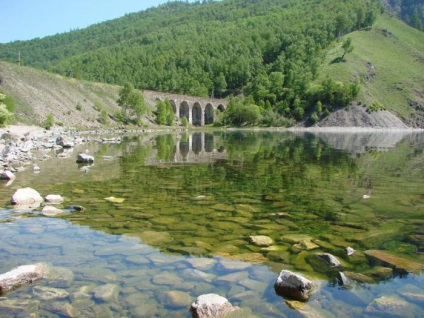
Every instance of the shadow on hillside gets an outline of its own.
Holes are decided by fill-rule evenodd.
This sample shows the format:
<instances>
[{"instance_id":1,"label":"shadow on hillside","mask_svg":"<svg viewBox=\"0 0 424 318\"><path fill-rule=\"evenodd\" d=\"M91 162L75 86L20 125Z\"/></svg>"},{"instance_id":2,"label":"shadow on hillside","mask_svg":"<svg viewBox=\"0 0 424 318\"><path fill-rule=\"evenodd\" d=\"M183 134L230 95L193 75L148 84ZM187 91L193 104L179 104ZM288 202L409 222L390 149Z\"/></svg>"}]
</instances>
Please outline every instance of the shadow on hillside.
<instances>
[{"instance_id":1,"label":"shadow on hillside","mask_svg":"<svg viewBox=\"0 0 424 318\"><path fill-rule=\"evenodd\" d=\"M343 63L341 62L345 63L347 61L343 58L345 57L337 57L334 59L329 63L330 65L338 63Z\"/></svg>"}]
</instances>

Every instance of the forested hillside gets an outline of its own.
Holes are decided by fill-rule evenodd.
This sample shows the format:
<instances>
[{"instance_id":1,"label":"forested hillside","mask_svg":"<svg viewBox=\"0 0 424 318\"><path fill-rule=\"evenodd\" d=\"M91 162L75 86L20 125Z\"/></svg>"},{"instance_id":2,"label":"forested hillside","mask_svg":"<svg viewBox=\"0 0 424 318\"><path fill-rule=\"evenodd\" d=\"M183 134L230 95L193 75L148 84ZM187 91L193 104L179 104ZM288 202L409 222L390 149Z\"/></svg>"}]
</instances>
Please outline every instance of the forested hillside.
<instances>
[{"instance_id":1,"label":"forested hillside","mask_svg":"<svg viewBox=\"0 0 424 318\"><path fill-rule=\"evenodd\" d=\"M413 27L419 30L424 31L423 25L424 25L424 0L383 0L383 2L394 14L398 16L404 21Z\"/></svg>"},{"instance_id":2,"label":"forested hillside","mask_svg":"<svg viewBox=\"0 0 424 318\"><path fill-rule=\"evenodd\" d=\"M330 77L314 85L314 90L307 90L311 82L317 79L325 51L333 41L352 31L371 27L381 10L380 0L359 0L355 1L333 0L320 1L314 0L227 0L218 2L206 1L190 4L183 2L170 2L159 7L95 25L85 29L34 40L0 45L0 59L14 61L19 51L24 65L42 68L64 75L71 75L77 78L121 85L128 82L139 88L203 96L223 97L244 94L244 104L257 105L270 114L300 120L306 116L318 102L322 103L323 113L330 111L335 107L347 105L359 92L359 83L335 83Z\"/></svg>"}]
</instances>

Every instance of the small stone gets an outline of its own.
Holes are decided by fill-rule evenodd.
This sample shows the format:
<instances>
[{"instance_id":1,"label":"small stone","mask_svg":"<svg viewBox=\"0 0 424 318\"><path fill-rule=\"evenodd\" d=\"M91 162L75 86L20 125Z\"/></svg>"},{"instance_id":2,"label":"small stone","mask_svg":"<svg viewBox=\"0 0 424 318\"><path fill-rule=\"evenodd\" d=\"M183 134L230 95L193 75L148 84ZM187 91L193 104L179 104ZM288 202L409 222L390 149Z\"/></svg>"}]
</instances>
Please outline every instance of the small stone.
<instances>
[{"instance_id":1,"label":"small stone","mask_svg":"<svg viewBox=\"0 0 424 318\"><path fill-rule=\"evenodd\" d=\"M232 306L230 302L225 298L216 294L206 294L198 297L192 304L190 310L194 318L218 317L233 312L239 308L237 308Z\"/></svg>"},{"instance_id":2,"label":"small stone","mask_svg":"<svg viewBox=\"0 0 424 318\"><path fill-rule=\"evenodd\" d=\"M63 202L64 200L64 198L60 195L50 194L45 197L45 201L51 203L55 204L59 204Z\"/></svg>"},{"instance_id":3,"label":"small stone","mask_svg":"<svg viewBox=\"0 0 424 318\"><path fill-rule=\"evenodd\" d=\"M42 214L45 216L49 217L53 217L63 213L64 211L55 207L51 206L45 206L42 211Z\"/></svg>"},{"instance_id":4,"label":"small stone","mask_svg":"<svg viewBox=\"0 0 424 318\"><path fill-rule=\"evenodd\" d=\"M273 239L267 236L261 235L257 236L251 236L249 237L251 242L255 245L259 246L263 246L265 247L273 245L274 243Z\"/></svg>"},{"instance_id":5,"label":"small stone","mask_svg":"<svg viewBox=\"0 0 424 318\"><path fill-rule=\"evenodd\" d=\"M113 203L122 203L126 200L123 198L116 198L112 196L113 197L108 197L104 199L107 201Z\"/></svg>"},{"instance_id":6,"label":"small stone","mask_svg":"<svg viewBox=\"0 0 424 318\"><path fill-rule=\"evenodd\" d=\"M350 247L347 247L345 250L346 254L349 256L353 255L356 251L356 250Z\"/></svg>"}]
</instances>

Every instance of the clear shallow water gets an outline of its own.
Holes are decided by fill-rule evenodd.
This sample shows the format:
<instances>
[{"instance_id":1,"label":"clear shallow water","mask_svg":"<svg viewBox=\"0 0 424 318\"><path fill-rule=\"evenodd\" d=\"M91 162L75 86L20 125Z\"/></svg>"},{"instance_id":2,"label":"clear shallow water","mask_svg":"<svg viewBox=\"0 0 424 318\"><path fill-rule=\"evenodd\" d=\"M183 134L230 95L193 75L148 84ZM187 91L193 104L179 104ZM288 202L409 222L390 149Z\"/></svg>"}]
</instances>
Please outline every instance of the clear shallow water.
<instances>
[{"instance_id":1,"label":"clear shallow water","mask_svg":"<svg viewBox=\"0 0 424 318\"><path fill-rule=\"evenodd\" d=\"M12 185L1 189L4 207L16 188L30 185L42 194L59 193L67 198L66 204L78 204L86 207L86 212L67 214L62 218L31 217L1 224L0 268L4 272L19 265L43 261L61 269L66 279L41 282L37 284L64 289L69 295L59 299L43 300L34 291L34 286L22 288L0 299L0 316L26 316L33 311L43 317L53 317L72 312L79 316L144 317L189 317L188 306L199 295L212 292L220 294L257 317L303 316L301 312L291 310L281 297L276 296L272 286L280 270L287 268L301 273L314 280L319 288L301 311L328 317L352 316L361 317L369 315L369 304L384 296L394 296L406 303L410 317L423 315L423 275L392 275L376 279L376 266L371 266L362 252L371 249L380 249L393 252L414 262L423 262L423 217L424 162L422 134L327 134L235 132L227 133L218 132L192 135L169 135L129 137L120 144L90 144L85 147L96 157L96 164L83 173L75 162L76 153L69 159L52 159L40 163L41 173L35 176L31 171L23 172ZM331 252L342 260L344 270L360 273L373 278L373 282L354 283L350 289L341 288L336 282L334 270L329 270L314 261L316 252ZM265 250L249 242L249 235L267 235L274 240L273 247ZM98 288L104 285L112 286L117 295L105 301L98 297ZM299 235L319 245L315 250L305 250L295 246L299 242ZM351 246L358 250L358 256L349 259L343 253L344 246ZM7 220L18 215L6 208L1 213L0 218ZM124 199L124 203L111 203L104 199L111 196ZM10 301L17 308L11 310Z\"/></svg>"}]
</instances>

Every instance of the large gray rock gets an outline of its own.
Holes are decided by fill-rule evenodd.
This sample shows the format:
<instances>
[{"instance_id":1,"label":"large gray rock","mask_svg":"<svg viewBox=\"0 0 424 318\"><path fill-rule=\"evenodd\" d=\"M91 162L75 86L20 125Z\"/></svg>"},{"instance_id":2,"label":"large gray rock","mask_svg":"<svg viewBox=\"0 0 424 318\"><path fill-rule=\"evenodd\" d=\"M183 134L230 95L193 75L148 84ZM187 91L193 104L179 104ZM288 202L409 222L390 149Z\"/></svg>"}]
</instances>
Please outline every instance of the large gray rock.
<instances>
[{"instance_id":1,"label":"large gray rock","mask_svg":"<svg viewBox=\"0 0 424 318\"><path fill-rule=\"evenodd\" d=\"M289 298L294 300L305 301L309 299L311 293L314 286L313 283L304 277L288 270L282 270L274 285L275 290L278 295Z\"/></svg>"},{"instance_id":2,"label":"large gray rock","mask_svg":"<svg viewBox=\"0 0 424 318\"><path fill-rule=\"evenodd\" d=\"M192 304L190 310L192 314L192 317L196 318L217 317L233 312L239 308L233 307L229 301L225 298L216 294L206 294L198 297Z\"/></svg>"},{"instance_id":3,"label":"large gray rock","mask_svg":"<svg viewBox=\"0 0 424 318\"><path fill-rule=\"evenodd\" d=\"M33 283L41 279L46 277L48 272L48 266L43 263L36 263L38 264L20 266L10 271L0 275L0 295L1 295L25 285Z\"/></svg>"},{"instance_id":4,"label":"large gray rock","mask_svg":"<svg viewBox=\"0 0 424 318\"><path fill-rule=\"evenodd\" d=\"M12 204L19 205L28 205L35 204L43 202L43 199L39 193L35 190L31 188L27 187L28 188L22 188L17 190L13 195L11 201Z\"/></svg>"},{"instance_id":5,"label":"large gray rock","mask_svg":"<svg viewBox=\"0 0 424 318\"><path fill-rule=\"evenodd\" d=\"M12 171L7 170L3 171L0 175L0 179L5 180L13 180L17 177L11 172Z\"/></svg>"},{"instance_id":6,"label":"large gray rock","mask_svg":"<svg viewBox=\"0 0 424 318\"><path fill-rule=\"evenodd\" d=\"M64 148L70 148L75 146L74 140L73 142L70 138L63 136L61 136L56 139L56 144L63 147Z\"/></svg>"},{"instance_id":7,"label":"large gray rock","mask_svg":"<svg viewBox=\"0 0 424 318\"><path fill-rule=\"evenodd\" d=\"M76 163L94 163L94 157L84 153L80 153L82 154L78 154Z\"/></svg>"}]
</instances>

